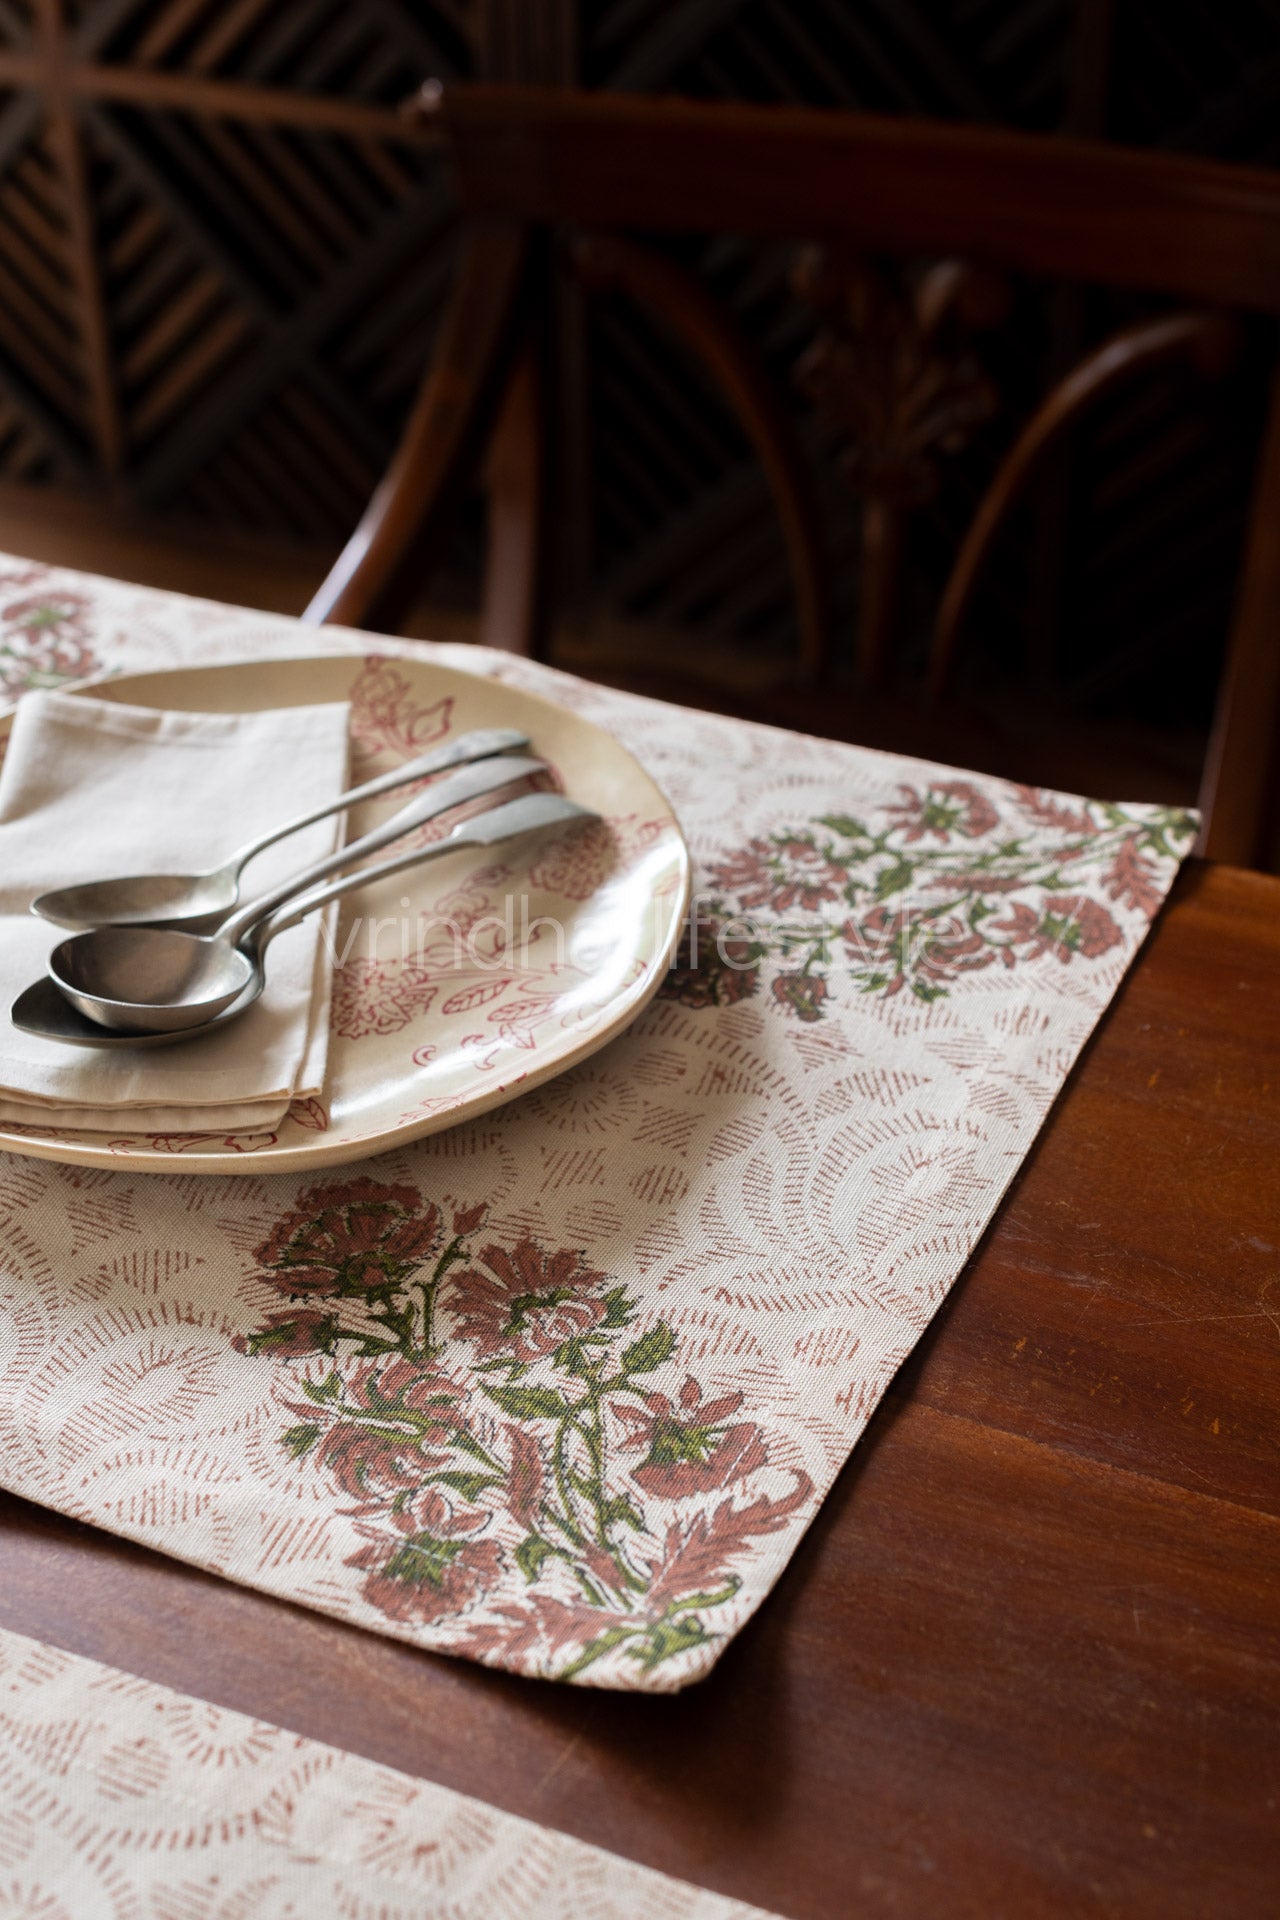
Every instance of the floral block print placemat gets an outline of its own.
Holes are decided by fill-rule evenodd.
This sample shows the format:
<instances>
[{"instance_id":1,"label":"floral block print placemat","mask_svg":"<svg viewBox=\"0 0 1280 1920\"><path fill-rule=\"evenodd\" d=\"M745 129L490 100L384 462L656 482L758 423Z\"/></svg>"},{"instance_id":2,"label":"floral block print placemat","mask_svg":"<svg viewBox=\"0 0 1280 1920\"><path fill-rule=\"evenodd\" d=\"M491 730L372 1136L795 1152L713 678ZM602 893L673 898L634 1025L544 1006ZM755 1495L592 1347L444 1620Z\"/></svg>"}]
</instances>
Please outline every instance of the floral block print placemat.
<instances>
[{"instance_id":1,"label":"floral block print placemat","mask_svg":"<svg viewBox=\"0 0 1280 1920\"><path fill-rule=\"evenodd\" d=\"M143 1914L162 1920L317 1920L341 1914L391 1920L702 1920L770 1920L760 1910L688 1885L455 1792L0 1629L0 1911L16 1920L122 1920Z\"/></svg>"},{"instance_id":2,"label":"floral block print placemat","mask_svg":"<svg viewBox=\"0 0 1280 1920\"><path fill-rule=\"evenodd\" d=\"M1141 942L1195 831L1189 814L1071 798L634 699L507 657L458 646L437 650L449 664L513 677L609 725L652 771L675 805L696 857L694 934L656 1001L625 1036L577 1069L491 1116L327 1178L280 1176L194 1177L175 1150L171 1176L75 1170L14 1158L0 1161L0 1477L17 1492L236 1579L421 1645L534 1674L615 1687L673 1690L700 1676L768 1593L891 1379L957 1275ZM19 571L0 595L0 650L12 687L81 670L368 646L367 640L77 576ZM421 1046L430 1014L407 1008L404 1046ZM397 642L379 643L393 697Z\"/></svg>"}]
</instances>

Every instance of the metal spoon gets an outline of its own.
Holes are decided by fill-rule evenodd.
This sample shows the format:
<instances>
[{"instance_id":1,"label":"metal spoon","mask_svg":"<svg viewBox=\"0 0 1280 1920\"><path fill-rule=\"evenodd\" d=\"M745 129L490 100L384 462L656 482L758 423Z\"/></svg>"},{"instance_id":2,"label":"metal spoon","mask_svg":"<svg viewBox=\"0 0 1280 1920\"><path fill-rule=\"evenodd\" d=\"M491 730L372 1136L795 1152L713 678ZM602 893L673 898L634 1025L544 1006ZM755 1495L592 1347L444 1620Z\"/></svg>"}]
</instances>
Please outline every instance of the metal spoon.
<instances>
[{"instance_id":1,"label":"metal spoon","mask_svg":"<svg viewBox=\"0 0 1280 1920\"><path fill-rule=\"evenodd\" d=\"M21 1030L36 1037L102 1049L159 1046L197 1038L229 1024L259 997L264 983L263 952L273 936L345 893L464 847L492 845L548 825L596 818L596 814L558 795L537 792L460 823L445 840L409 850L393 859L348 875L287 902L248 934L244 947L228 951L228 985L225 994L215 995L210 1004L217 1009L192 1026L158 1031L114 1031L84 1016L47 976L31 985L12 1004L11 1019ZM175 931L169 938L193 945L214 944Z\"/></svg>"},{"instance_id":2,"label":"metal spoon","mask_svg":"<svg viewBox=\"0 0 1280 1920\"><path fill-rule=\"evenodd\" d=\"M253 857L283 838L333 814L433 774L528 746L528 736L513 729L482 729L465 734L339 796L329 803L276 827L249 842L217 868L195 874L154 874L112 878L65 887L39 895L31 904L31 912L58 925L77 931L112 925L179 925L192 932L211 932L237 906L242 870Z\"/></svg>"},{"instance_id":3,"label":"metal spoon","mask_svg":"<svg viewBox=\"0 0 1280 1920\"><path fill-rule=\"evenodd\" d=\"M546 770L534 759L506 756L464 766L431 785L378 827L283 881L224 920L213 935L199 936L172 928L104 927L75 935L55 948L47 968L55 984L86 1017L113 1029L125 1031L180 1030L213 1017L215 998L230 1004L224 985L238 970L232 956L251 929L281 905L333 873L350 866L455 807Z\"/></svg>"},{"instance_id":4,"label":"metal spoon","mask_svg":"<svg viewBox=\"0 0 1280 1920\"><path fill-rule=\"evenodd\" d=\"M86 1018L71 1005L47 975L43 975L22 991L12 1003L10 1015L13 1026L32 1037L97 1049L152 1048L199 1037L220 1029L238 1016L241 1008L235 1004L200 1027L176 1032L132 1033L114 1032Z\"/></svg>"}]
</instances>

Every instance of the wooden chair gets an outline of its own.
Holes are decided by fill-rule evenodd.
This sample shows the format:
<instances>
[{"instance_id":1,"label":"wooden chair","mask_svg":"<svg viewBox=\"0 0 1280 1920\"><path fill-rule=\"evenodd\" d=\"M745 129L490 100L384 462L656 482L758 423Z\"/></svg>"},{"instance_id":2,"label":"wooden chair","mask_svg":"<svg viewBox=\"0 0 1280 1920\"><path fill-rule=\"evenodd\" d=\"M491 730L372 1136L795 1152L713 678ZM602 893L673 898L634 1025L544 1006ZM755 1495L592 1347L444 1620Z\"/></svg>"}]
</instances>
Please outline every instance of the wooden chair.
<instances>
[{"instance_id":1,"label":"wooden chair","mask_svg":"<svg viewBox=\"0 0 1280 1920\"><path fill-rule=\"evenodd\" d=\"M801 673L820 684L832 661L823 564L810 475L790 418L753 353L702 283L637 236L730 233L815 241L806 292L821 307L824 274L884 254L945 256L915 287L914 323L927 343L959 316L980 327L998 270L1156 293L1189 304L1116 335L1082 361L1033 414L1005 457L956 558L934 631L930 677L935 695L947 692L975 588L1012 501L1083 412L1136 370L1173 364L1213 380L1235 364L1246 326L1270 328L1280 311L1280 177L1263 171L1001 131L799 109L692 103L528 88L428 88L419 107L451 151L467 225L463 261L426 382L391 467L305 618L392 629L414 593L440 527L483 461L489 490L489 546L481 639L519 652L546 653L554 473L548 444L544 290L553 271L640 301L698 355L742 421L767 474L785 535L798 615ZM1272 382L1229 647L1200 794L1205 854L1240 865L1261 864L1273 820L1280 689L1280 383ZM892 498L870 499L864 514L860 661L868 683L885 675L900 517ZM958 432L984 405L961 381L933 402L952 407Z\"/></svg>"}]
</instances>

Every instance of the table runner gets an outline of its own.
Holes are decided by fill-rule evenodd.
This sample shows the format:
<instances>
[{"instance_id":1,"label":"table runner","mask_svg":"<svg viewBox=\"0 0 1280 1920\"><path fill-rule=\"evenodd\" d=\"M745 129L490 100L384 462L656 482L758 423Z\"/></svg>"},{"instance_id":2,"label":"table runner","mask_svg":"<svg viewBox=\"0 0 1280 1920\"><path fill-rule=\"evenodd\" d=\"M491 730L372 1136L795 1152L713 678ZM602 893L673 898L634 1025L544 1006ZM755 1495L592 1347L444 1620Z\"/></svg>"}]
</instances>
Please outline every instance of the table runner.
<instances>
[{"instance_id":1,"label":"table runner","mask_svg":"<svg viewBox=\"0 0 1280 1920\"><path fill-rule=\"evenodd\" d=\"M316 1920L339 1915L380 1920L722 1920L771 1920L757 1908L707 1892L455 1792L0 1629L0 1912L17 1920L122 1920L145 1914L159 1920Z\"/></svg>"},{"instance_id":2,"label":"table runner","mask_svg":"<svg viewBox=\"0 0 1280 1920\"><path fill-rule=\"evenodd\" d=\"M184 1175L178 1138L172 1176L71 1170L11 1157L0 1163L5 1330L0 1361L0 1476L14 1491L233 1578L410 1641L524 1672L608 1686L670 1690L701 1676L769 1591L892 1377L958 1273L1142 939L1195 832L1189 813L1092 802L641 700L485 650L445 645L431 657L542 691L610 727L646 764L674 802L696 856L693 937L656 1001L621 1039L571 1073L482 1120L325 1177ZM89 670L362 648L361 637L18 563L0 606L8 689ZM389 703L397 699L396 658L420 644L378 641ZM390 982L386 1017L419 1039Z\"/></svg>"}]
</instances>

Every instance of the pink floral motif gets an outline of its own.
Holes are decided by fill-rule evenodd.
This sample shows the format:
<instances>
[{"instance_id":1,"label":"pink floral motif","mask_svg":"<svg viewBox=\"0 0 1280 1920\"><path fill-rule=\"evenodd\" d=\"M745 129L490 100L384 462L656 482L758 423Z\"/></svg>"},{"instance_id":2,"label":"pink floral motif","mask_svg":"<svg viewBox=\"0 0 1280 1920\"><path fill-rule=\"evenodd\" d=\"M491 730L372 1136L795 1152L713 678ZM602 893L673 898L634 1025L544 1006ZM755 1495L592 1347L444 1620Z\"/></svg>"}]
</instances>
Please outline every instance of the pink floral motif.
<instances>
[{"instance_id":1,"label":"pink floral motif","mask_svg":"<svg viewBox=\"0 0 1280 1920\"><path fill-rule=\"evenodd\" d=\"M345 1384L347 1417L337 1419L319 1435L314 1458L330 1471L339 1490L358 1504L351 1510L361 1514L378 1512L388 1503L398 1506L403 1496L419 1489L431 1471L448 1463L447 1445L461 1417L467 1390L462 1382L434 1367L423 1370L398 1355L389 1362L369 1361L359 1366ZM299 1403L291 1409L307 1418L315 1409ZM311 1431L305 1427L293 1430L296 1436Z\"/></svg>"},{"instance_id":2,"label":"pink floral motif","mask_svg":"<svg viewBox=\"0 0 1280 1920\"><path fill-rule=\"evenodd\" d=\"M731 933L724 924L700 919L697 928L686 931L659 990L659 997L696 1009L737 1004L758 992L760 982L760 962L766 950L761 942L747 934Z\"/></svg>"},{"instance_id":3,"label":"pink floral motif","mask_svg":"<svg viewBox=\"0 0 1280 1920\"><path fill-rule=\"evenodd\" d=\"M799 1470L790 1493L778 1497L763 1493L741 1507L732 1500L673 1519L642 1565L643 1598L639 1610L604 1598L600 1603L534 1590L524 1605L499 1604L468 1625L457 1649L475 1658L558 1672L560 1679L574 1679L613 1646L630 1642L628 1652L645 1670L706 1640L699 1613L732 1599L739 1587L738 1575L724 1571L760 1537L783 1529L814 1497L813 1481Z\"/></svg>"},{"instance_id":4,"label":"pink floral motif","mask_svg":"<svg viewBox=\"0 0 1280 1920\"><path fill-rule=\"evenodd\" d=\"M473 1012L501 997L513 983L514 975L499 975L496 979L492 978L475 981L451 994L441 1010L444 1015L457 1015Z\"/></svg>"},{"instance_id":5,"label":"pink floral motif","mask_svg":"<svg viewBox=\"0 0 1280 1920\"><path fill-rule=\"evenodd\" d=\"M309 1308L297 1308L289 1311L268 1314L264 1323L252 1336L240 1335L232 1343L242 1353L269 1352L280 1358L290 1358L325 1350L331 1340L335 1323L332 1314Z\"/></svg>"},{"instance_id":6,"label":"pink floral motif","mask_svg":"<svg viewBox=\"0 0 1280 1920\"><path fill-rule=\"evenodd\" d=\"M356 1420L333 1424L325 1433L315 1458L327 1468L340 1492L358 1503L352 1510L357 1513L377 1512L401 1494L418 1488L426 1470L443 1465L448 1455L426 1453L411 1435L393 1430L382 1430Z\"/></svg>"},{"instance_id":7,"label":"pink floral motif","mask_svg":"<svg viewBox=\"0 0 1280 1920\"><path fill-rule=\"evenodd\" d=\"M493 1048L501 1042L530 1051L536 1046L537 1033L549 1017L554 1017L560 1009L560 999L564 988L539 990L526 983L521 985L516 996L503 1000L486 1015L486 1023L496 1031L474 1036L478 1048ZM568 976L573 970L567 968L551 970Z\"/></svg>"},{"instance_id":8,"label":"pink floral motif","mask_svg":"<svg viewBox=\"0 0 1280 1920\"><path fill-rule=\"evenodd\" d=\"M900 992L910 981L938 990L952 983L959 974L982 969L996 959L996 952L977 931L957 915L911 915L882 905L872 910L861 922L847 921L841 932L848 949L864 967L872 967L886 997Z\"/></svg>"},{"instance_id":9,"label":"pink floral motif","mask_svg":"<svg viewBox=\"0 0 1280 1920\"><path fill-rule=\"evenodd\" d=\"M885 809L904 831L904 845L918 842L928 835L945 844L955 831L970 839L980 837L998 824L999 814L992 802L971 782L960 780L932 782L923 794L909 785L899 786L903 801Z\"/></svg>"},{"instance_id":10,"label":"pink floral motif","mask_svg":"<svg viewBox=\"0 0 1280 1920\"><path fill-rule=\"evenodd\" d=\"M1079 896L1048 896L1039 911L1022 902L1012 902L1005 919L992 921L992 932L1009 936L1000 956L1006 965L1014 964L1014 949L1021 949L1024 958L1035 959L1046 953L1067 965L1075 955L1094 960L1122 943L1123 933L1105 907L1094 900Z\"/></svg>"},{"instance_id":11,"label":"pink floral motif","mask_svg":"<svg viewBox=\"0 0 1280 1920\"><path fill-rule=\"evenodd\" d=\"M754 839L744 848L711 867L709 875L711 886L734 893L743 909L765 907L782 912L798 906L807 912L840 898L847 879L844 869L819 848L812 834L796 833L767 840Z\"/></svg>"},{"instance_id":12,"label":"pink floral motif","mask_svg":"<svg viewBox=\"0 0 1280 1920\"><path fill-rule=\"evenodd\" d=\"M709 879L728 894L702 902L703 924L741 923L734 929L753 964L740 991L729 971L705 961L696 971L680 955L664 988L666 996L698 1008L724 1005L754 989L768 960L778 964L769 985L772 1006L807 1024L826 1019L841 974L856 992L886 997L905 992L928 1005L997 962L1007 968L1050 958L1095 960L1123 941L1124 932L1090 888L1149 920L1160 905L1159 863L1179 856L1197 830L1194 817L1176 808L1131 811L1107 802L1071 806L1049 793L957 778L899 787L900 799L863 818L847 812L824 815L805 830L786 829L752 841L710 866ZM1069 877L1080 881L1079 895L1069 899L1063 891ZM775 922L752 914L787 913ZM1029 836L1028 816L1042 831Z\"/></svg>"},{"instance_id":13,"label":"pink floral motif","mask_svg":"<svg viewBox=\"0 0 1280 1920\"><path fill-rule=\"evenodd\" d=\"M517 924L504 897L511 874L501 866L490 866L473 875L469 884L439 901L406 930L413 950L404 957L372 958L352 952L334 969L330 1029L347 1040L400 1032L433 1008L451 1018L492 1005L498 1034L466 1038L457 1044L493 1047L506 1040L525 1049L536 1045L535 1030L562 1009L564 984L547 985L548 969L512 973L507 955ZM430 1055L430 1049L415 1049L413 1057L423 1063ZM502 889L495 906L492 888ZM533 927L535 942L544 930Z\"/></svg>"},{"instance_id":14,"label":"pink floral motif","mask_svg":"<svg viewBox=\"0 0 1280 1920\"><path fill-rule=\"evenodd\" d=\"M153 1135L146 1138L152 1151L176 1154L197 1153L203 1148L212 1145L232 1152L250 1153L276 1143L278 1136L274 1131L261 1131L225 1134L208 1131ZM137 1148L137 1136L127 1136L118 1143L111 1143L123 1153L134 1153Z\"/></svg>"},{"instance_id":15,"label":"pink floral motif","mask_svg":"<svg viewBox=\"0 0 1280 1920\"><path fill-rule=\"evenodd\" d=\"M1065 952L1058 945L1053 948L1058 957L1066 959L1071 951L1087 959L1096 958L1122 944L1123 936L1119 927L1108 911L1098 903L1090 899L1072 901L1051 896L1045 900L1046 916L1067 912L1074 908L1075 937L1067 937Z\"/></svg>"},{"instance_id":16,"label":"pink floral motif","mask_svg":"<svg viewBox=\"0 0 1280 1920\"><path fill-rule=\"evenodd\" d=\"M347 1381L349 1404L355 1414L372 1414L383 1420L402 1417L410 1421L419 1438L433 1444L443 1443L458 1419L466 1397L465 1383L435 1365L425 1369L401 1353L388 1360L374 1360L359 1365Z\"/></svg>"},{"instance_id":17,"label":"pink floral motif","mask_svg":"<svg viewBox=\"0 0 1280 1920\"><path fill-rule=\"evenodd\" d=\"M507 1425L510 1459L506 1488L507 1507L525 1529L532 1528L536 1522L546 1483L546 1478L541 1449L532 1433L515 1425Z\"/></svg>"},{"instance_id":18,"label":"pink floral motif","mask_svg":"<svg viewBox=\"0 0 1280 1920\"><path fill-rule=\"evenodd\" d=\"M352 737L368 754L392 753L405 760L414 758L434 742L446 738L452 725L453 697L448 695L424 709L415 702L410 681L400 666L387 657L369 656L350 691Z\"/></svg>"},{"instance_id":19,"label":"pink floral motif","mask_svg":"<svg viewBox=\"0 0 1280 1920\"><path fill-rule=\"evenodd\" d=\"M347 1039L399 1031L430 1008L439 990L423 968L406 961L350 958L334 970L330 1018L331 1030Z\"/></svg>"},{"instance_id":20,"label":"pink floral motif","mask_svg":"<svg viewBox=\"0 0 1280 1920\"><path fill-rule=\"evenodd\" d=\"M531 1671L560 1671L559 1677L573 1677L565 1672L564 1661L605 1632L625 1631L626 1616L618 1609L597 1606L585 1598L566 1598L535 1587L519 1605L501 1603L470 1622L456 1644L458 1652L484 1663L504 1663Z\"/></svg>"},{"instance_id":21,"label":"pink floral motif","mask_svg":"<svg viewBox=\"0 0 1280 1920\"><path fill-rule=\"evenodd\" d=\"M797 1511L813 1499L813 1482L808 1474L797 1469L791 1494L776 1499L762 1493L744 1507L726 1499L713 1509L670 1522L659 1558L649 1566L652 1583L645 1599L651 1608L663 1606L711 1586L753 1538L779 1531Z\"/></svg>"},{"instance_id":22,"label":"pink floral motif","mask_svg":"<svg viewBox=\"0 0 1280 1920\"><path fill-rule=\"evenodd\" d=\"M530 879L533 885L572 900L586 900L605 882L618 864L619 848L616 832L608 821L600 819L578 823L559 834L551 841L530 870Z\"/></svg>"},{"instance_id":23,"label":"pink floral motif","mask_svg":"<svg viewBox=\"0 0 1280 1920\"><path fill-rule=\"evenodd\" d=\"M1149 854L1143 853L1137 834L1130 834L1121 844L1103 879L1103 886L1109 898L1153 918L1161 903L1162 896L1154 863Z\"/></svg>"},{"instance_id":24,"label":"pink floral motif","mask_svg":"<svg viewBox=\"0 0 1280 1920\"><path fill-rule=\"evenodd\" d=\"M390 1527L364 1527L369 1543L354 1554L348 1564L367 1573L362 1589L366 1599L390 1619L403 1622L431 1622L461 1614L483 1597L501 1575L504 1561L497 1541L473 1537L487 1524L488 1515L455 1508L437 1489L430 1488L388 1512Z\"/></svg>"},{"instance_id":25,"label":"pink floral motif","mask_svg":"<svg viewBox=\"0 0 1280 1920\"><path fill-rule=\"evenodd\" d=\"M475 950L487 957L493 957L505 944L505 928L502 932L502 946L495 937L493 944L486 944L475 932L478 923L487 917L494 920L495 891L499 900L504 896L512 877L512 870L499 863L471 873L465 884L439 899L432 910L431 919L445 936L447 944L439 949L453 955L453 932L465 939L470 937ZM437 947L434 938L428 930L423 951L435 954Z\"/></svg>"},{"instance_id":26,"label":"pink floral motif","mask_svg":"<svg viewBox=\"0 0 1280 1920\"><path fill-rule=\"evenodd\" d=\"M724 1489L731 1481L744 1479L766 1464L767 1455L759 1427L750 1422L729 1423L730 1416L741 1409L745 1395L739 1391L705 1402L700 1385L689 1376L680 1390L677 1406L664 1393L648 1393L637 1407L620 1401L616 1412L628 1431L627 1450L647 1452L646 1460L632 1471L635 1482L647 1491L670 1499Z\"/></svg>"},{"instance_id":27,"label":"pink floral motif","mask_svg":"<svg viewBox=\"0 0 1280 1920\"><path fill-rule=\"evenodd\" d=\"M469 1266L455 1277L460 1332L485 1357L508 1349L520 1363L527 1365L556 1351L567 1341L591 1332L604 1319L606 1307L598 1291L606 1276L587 1267L578 1252L566 1249L548 1255L526 1236L509 1251L496 1243L482 1249L479 1266Z\"/></svg>"},{"instance_id":28,"label":"pink floral motif","mask_svg":"<svg viewBox=\"0 0 1280 1920\"><path fill-rule=\"evenodd\" d=\"M96 672L100 664L89 640L90 603L86 595L59 589L28 594L0 605L0 697L10 698L27 689L52 686ZM28 570L0 581L0 597L6 588L29 587L39 575L38 570Z\"/></svg>"},{"instance_id":29,"label":"pink floral motif","mask_svg":"<svg viewBox=\"0 0 1280 1920\"><path fill-rule=\"evenodd\" d=\"M293 1296L346 1295L394 1287L438 1245L441 1224L439 1211L433 1204L423 1208L415 1188L381 1184L363 1176L346 1183L312 1189L302 1195L299 1207L282 1219L255 1256L277 1291Z\"/></svg>"},{"instance_id":30,"label":"pink floral motif","mask_svg":"<svg viewBox=\"0 0 1280 1920\"><path fill-rule=\"evenodd\" d=\"M792 1012L802 1021L813 1022L822 1017L822 1009L829 991L825 977L819 973L800 971L782 972L774 978L771 989L774 999Z\"/></svg>"},{"instance_id":31,"label":"pink floral motif","mask_svg":"<svg viewBox=\"0 0 1280 1920\"><path fill-rule=\"evenodd\" d=\"M1035 825L1072 835L1090 837L1097 835L1101 830L1101 824L1093 819L1086 803L1080 807L1072 807L1060 796L1026 785L1015 785L1012 791L1020 811Z\"/></svg>"},{"instance_id":32,"label":"pink floral motif","mask_svg":"<svg viewBox=\"0 0 1280 1920\"><path fill-rule=\"evenodd\" d=\"M296 1372L282 1444L303 1474L318 1474L355 1525L359 1543L347 1559L369 1604L396 1623L448 1625L449 1645L482 1658L520 1659L570 1679L615 1652L646 1671L710 1642L709 1617L738 1593L743 1577L734 1563L813 1495L808 1477L792 1469L793 1490L781 1496L764 1428L743 1414L744 1392L708 1392L691 1375L667 1391L653 1378L676 1360L677 1337L666 1322L638 1322L637 1301L573 1249L547 1250L529 1235L492 1239L473 1255L467 1243L486 1223L485 1203L429 1202L412 1187L360 1180L311 1190L277 1225L257 1254L269 1288L324 1295L323 1302L274 1311L236 1346ZM329 1356L329 1372L315 1370L318 1353Z\"/></svg>"}]
</instances>

